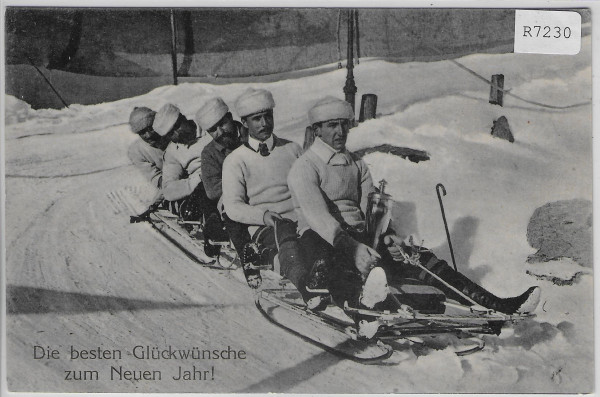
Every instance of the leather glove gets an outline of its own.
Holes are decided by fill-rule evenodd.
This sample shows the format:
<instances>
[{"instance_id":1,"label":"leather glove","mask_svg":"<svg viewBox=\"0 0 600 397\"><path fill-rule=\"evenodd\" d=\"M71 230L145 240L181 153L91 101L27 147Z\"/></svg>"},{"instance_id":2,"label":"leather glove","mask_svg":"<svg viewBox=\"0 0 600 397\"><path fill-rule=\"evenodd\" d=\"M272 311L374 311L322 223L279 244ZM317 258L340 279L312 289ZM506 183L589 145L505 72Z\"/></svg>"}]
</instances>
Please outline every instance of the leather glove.
<instances>
[{"instance_id":1,"label":"leather glove","mask_svg":"<svg viewBox=\"0 0 600 397\"><path fill-rule=\"evenodd\" d=\"M158 204L154 203L153 204L149 206L147 210L138 215L132 216L130 216L130 223L137 223L141 222L148 221L150 220L150 216L149 218L150 213L155 212L158 208Z\"/></svg>"},{"instance_id":2,"label":"leather glove","mask_svg":"<svg viewBox=\"0 0 600 397\"><path fill-rule=\"evenodd\" d=\"M190 186L193 190L194 189L202 182L201 177L201 173L199 168L198 171L195 172L191 174L188 178Z\"/></svg>"},{"instance_id":3,"label":"leather glove","mask_svg":"<svg viewBox=\"0 0 600 397\"><path fill-rule=\"evenodd\" d=\"M410 257L414 254L420 250L420 246L415 244L416 239L412 234L403 239L397 235L391 234L385 236L383 240L384 244L393 260L401 262L406 262L406 256Z\"/></svg>"},{"instance_id":4,"label":"leather glove","mask_svg":"<svg viewBox=\"0 0 600 397\"><path fill-rule=\"evenodd\" d=\"M278 213L271 211L268 210L264 213L263 218L263 223L267 226L271 227L275 227L275 221L278 220L282 220L283 218Z\"/></svg>"},{"instance_id":5,"label":"leather glove","mask_svg":"<svg viewBox=\"0 0 600 397\"><path fill-rule=\"evenodd\" d=\"M393 260L396 261L403 262L404 260L403 252L404 252L402 245L403 245L403 241L399 236L395 235L386 235L383 240L384 244Z\"/></svg>"},{"instance_id":6,"label":"leather glove","mask_svg":"<svg viewBox=\"0 0 600 397\"><path fill-rule=\"evenodd\" d=\"M347 234L345 233L341 233L334 239L334 247L350 256L357 270L365 277L368 275L372 268L378 264L380 257L376 251L370 247L357 241Z\"/></svg>"}]
</instances>

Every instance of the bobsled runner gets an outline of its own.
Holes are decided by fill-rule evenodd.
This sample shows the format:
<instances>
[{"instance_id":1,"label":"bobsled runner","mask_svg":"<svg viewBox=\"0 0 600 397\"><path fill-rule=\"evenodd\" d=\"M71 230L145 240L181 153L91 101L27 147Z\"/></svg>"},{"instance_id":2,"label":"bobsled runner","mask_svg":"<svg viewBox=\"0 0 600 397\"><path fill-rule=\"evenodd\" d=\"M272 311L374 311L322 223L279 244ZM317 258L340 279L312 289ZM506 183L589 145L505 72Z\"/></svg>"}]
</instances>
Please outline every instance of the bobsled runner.
<instances>
[{"instance_id":1,"label":"bobsled runner","mask_svg":"<svg viewBox=\"0 0 600 397\"><path fill-rule=\"evenodd\" d=\"M178 216L165 209L158 209L148 212L143 218L137 217L131 221L146 221L150 223L152 227L183 252L191 259L197 263L211 268L224 269L236 269L239 265L239 261L235 250L230 242L223 242L209 241L213 247L219 247L218 252L211 256L207 255L204 244L203 232L203 223L198 221L187 221L183 220Z\"/></svg>"},{"instance_id":2,"label":"bobsled runner","mask_svg":"<svg viewBox=\"0 0 600 397\"><path fill-rule=\"evenodd\" d=\"M363 363L379 362L391 356L396 345L403 340L412 343L427 344L428 338L444 334L451 334L459 339L468 340L466 349L459 348L455 353L460 356L473 353L483 349L485 344L482 335L499 335L502 329L522 320L534 316L530 313L509 315L493 311L480 306L467 306L448 299L438 288L422 284L418 280L405 279L395 285L390 285L390 292L398 303L398 309L394 311L376 311L349 307L346 302L343 309L331 303L322 311L309 311L296 288L286 285L275 288L265 288L257 293L255 302L258 309L269 321L302 338L335 354ZM377 321L378 329L374 337L366 340L358 336L355 324L350 315L359 314Z\"/></svg>"}]
</instances>

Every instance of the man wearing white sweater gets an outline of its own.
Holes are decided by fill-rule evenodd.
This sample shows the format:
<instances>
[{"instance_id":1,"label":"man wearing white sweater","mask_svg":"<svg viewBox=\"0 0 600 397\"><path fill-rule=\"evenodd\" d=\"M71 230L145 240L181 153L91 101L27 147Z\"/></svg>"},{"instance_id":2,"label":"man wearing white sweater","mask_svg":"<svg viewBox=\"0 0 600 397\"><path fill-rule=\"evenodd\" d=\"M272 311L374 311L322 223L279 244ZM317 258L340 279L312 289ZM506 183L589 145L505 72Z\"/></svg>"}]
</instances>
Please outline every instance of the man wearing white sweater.
<instances>
[{"instance_id":1,"label":"man wearing white sweater","mask_svg":"<svg viewBox=\"0 0 600 397\"><path fill-rule=\"evenodd\" d=\"M365 244L365 215L368 196L374 189L370 173L364 161L345 148L350 123L354 118L352 107L347 102L331 97L326 97L315 104L309 111L309 119L317 137L312 145L293 166L288 177L288 181L298 218L298 228L302 257L306 260L295 271L298 279L304 277L309 290L323 288L310 285L316 274L321 273L317 280L327 285L333 299L341 307L346 300L353 307L388 309L395 301L388 298L387 278L414 277L437 287L453 298L463 300L459 295L418 268L403 263L403 250L409 251L413 248L391 233L382 237L380 247L386 247L378 252ZM422 264L479 304L508 314L533 310L539 301L539 288L533 287L518 297L510 298L498 298L474 283L429 252L421 253ZM377 330L377 324L358 316L359 334L365 337L372 337Z\"/></svg>"},{"instance_id":2,"label":"man wearing white sweater","mask_svg":"<svg viewBox=\"0 0 600 397\"><path fill-rule=\"evenodd\" d=\"M138 135L140 139L136 139L128 148L128 157L132 162L157 189L160 189L162 185L162 177L163 155L169 141L168 137L162 137L151 128L156 114L156 112L146 107L135 107L130 115L129 121L129 125L132 132Z\"/></svg>"},{"instance_id":3,"label":"man wearing white sweater","mask_svg":"<svg viewBox=\"0 0 600 397\"><path fill-rule=\"evenodd\" d=\"M163 193L168 201L177 201L187 197L202 183L201 172L201 151L212 138L208 137L197 138L197 127L195 122L186 118L175 105L165 104L158 112L154 121L153 127L159 134L163 133L171 136L171 142L165 151L163 166Z\"/></svg>"},{"instance_id":4,"label":"man wearing white sweater","mask_svg":"<svg viewBox=\"0 0 600 397\"><path fill-rule=\"evenodd\" d=\"M138 135L141 139L136 139L127 150L127 155L131 161L144 175L157 190L148 207L145 211L137 215L133 215L129 218L130 222L140 222L148 219L149 214L161 206L166 206L171 205L164 198L162 190L162 178L163 159L165 151L170 141L170 136L167 130L164 134L160 134L152 128L156 112L146 107L141 107L135 107L129 116L129 126L134 133Z\"/></svg>"},{"instance_id":5,"label":"man wearing white sweater","mask_svg":"<svg viewBox=\"0 0 600 397\"><path fill-rule=\"evenodd\" d=\"M281 233L285 232L286 236L281 235L277 242L279 246L279 260L283 267L287 260L287 255L294 256L293 249L295 244L296 216L287 184L287 175L295 160L301 155L302 149L298 144L278 137L273 133L274 126L273 111L275 104L271 93L267 90L250 88L236 100L235 108L243 124L248 130L248 142L236 149L224 159L222 184L224 209L227 215L225 219L227 229L243 226L248 228L251 235L260 236L259 241L264 245L273 247L276 239L274 231L276 222ZM250 251L253 246L247 244L235 246L244 264L244 272L250 286L257 289L261 282L260 272L252 267L260 253ZM288 242L291 247L287 249Z\"/></svg>"},{"instance_id":6,"label":"man wearing white sweater","mask_svg":"<svg viewBox=\"0 0 600 397\"><path fill-rule=\"evenodd\" d=\"M132 132L138 135L140 139L136 139L129 147L127 153L130 160L142 173L157 190L149 205L148 209L138 215L129 217L131 222L138 222L146 219L151 212L156 210L159 206L163 205L164 199L162 192L162 178L163 158L164 152L170 140L168 135L160 136L152 127L156 112L146 107L135 107L130 114L129 125Z\"/></svg>"}]
</instances>

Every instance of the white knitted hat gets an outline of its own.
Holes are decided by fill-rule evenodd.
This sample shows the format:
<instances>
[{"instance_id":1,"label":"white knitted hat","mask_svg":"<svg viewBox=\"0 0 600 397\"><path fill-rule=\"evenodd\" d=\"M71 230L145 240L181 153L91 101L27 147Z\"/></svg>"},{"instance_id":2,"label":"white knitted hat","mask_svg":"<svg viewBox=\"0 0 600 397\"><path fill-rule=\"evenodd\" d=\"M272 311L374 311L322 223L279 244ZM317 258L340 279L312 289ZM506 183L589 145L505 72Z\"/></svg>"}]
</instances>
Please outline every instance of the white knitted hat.
<instances>
[{"instance_id":1,"label":"white knitted hat","mask_svg":"<svg viewBox=\"0 0 600 397\"><path fill-rule=\"evenodd\" d=\"M220 120L222 119L229 110L228 106L225 103L220 97L215 97L208 100L196 113L196 121L202 130L206 131L212 127Z\"/></svg>"},{"instance_id":2,"label":"white knitted hat","mask_svg":"<svg viewBox=\"0 0 600 397\"><path fill-rule=\"evenodd\" d=\"M263 89L255 89L249 88L236 100L235 107L237 112L240 117L244 117L253 114L275 108L275 103L273 98L271 92Z\"/></svg>"},{"instance_id":3,"label":"white knitted hat","mask_svg":"<svg viewBox=\"0 0 600 397\"><path fill-rule=\"evenodd\" d=\"M173 127L176 123L181 113L179 109L173 104L167 103L156 113L153 124L153 129L161 136L165 136Z\"/></svg>"},{"instance_id":4,"label":"white knitted hat","mask_svg":"<svg viewBox=\"0 0 600 397\"><path fill-rule=\"evenodd\" d=\"M346 101L330 96L328 96L318 101L309 111L308 114L309 120L311 125L315 123L338 119L354 119L354 113L351 105Z\"/></svg>"},{"instance_id":5,"label":"white knitted hat","mask_svg":"<svg viewBox=\"0 0 600 397\"><path fill-rule=\"evenodd\" d=\"M152 126L156 114L157 113L146 107L135 107L131 113L129 119L129 124L132 132L137 133L147 128Z\"/></svg>"}]
</instances>

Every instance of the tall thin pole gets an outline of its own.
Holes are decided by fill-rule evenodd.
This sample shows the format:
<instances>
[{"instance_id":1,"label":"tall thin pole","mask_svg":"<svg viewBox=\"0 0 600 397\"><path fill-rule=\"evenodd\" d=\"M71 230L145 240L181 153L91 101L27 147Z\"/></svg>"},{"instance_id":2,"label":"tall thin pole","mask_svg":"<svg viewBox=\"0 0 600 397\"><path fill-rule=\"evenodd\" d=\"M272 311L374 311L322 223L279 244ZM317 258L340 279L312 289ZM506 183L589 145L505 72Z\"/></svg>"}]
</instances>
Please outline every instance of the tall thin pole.
<instances>
[{"instance_id":1,"label":"tall thin pole","mask_svg":"<svg viewBox=\"0 0 600 397\"><path fill-rule=\"evenodd\" d=\"M338 60L338 69L342 69L342 65L341 44L341 39L340 35L342 18L342 10L338 11L337 32L337 40Z\"/></svg>"},{"instance_id":2,"label":"tall thin pole","mask_svg":"<svg viewBox=\"0 0 600 397\"><path fill-rule=\"evenodd\" d=\"M174 12L171 8L170 12L170 16L171 28L172 38L171 42L172 46L172 63L173 77L174 85L178 85L177 76L177 65L176 42L176 34L175 23Z\"/></svg>"},{"instance_id":3,"label":"tall thin pole","mask_svg":"<svg viewBox=\"0 0 600 397\"><path fill-rule=\"evenodd\" d=\"M444 224L448 242L452 260L454 267L455 271L457 271L457 267L452 246L451 242L450 235L446 219L440 191L442 191L443 195L446 196L446 191L444 186L439 182L436 186L436 191L438 198L441 210L441 212Z\"/></svg>"},{"instance_id":4,"label":"tall thin pole","mask_svg":"<svg viewBox=\"0 0 600 397\"><path fill-rule=\"evenodd\" d=\"M357 91L357 88L355 84L353 72L353 47L354 25L354 10L349 9L348 12L348 34L347 57L347 76L345 85L343 89L345 96L345 100L350 103L353 109L355 109L355 95Z\"/></svg>"},{"instance_id":5,"label":"tall thin pole","mask_svg":"<svg viewBox=\"0 0 600 397\"><path fill-rule=\"evenodd\" d=\"M359 64L361 55L360 50L360 38L359 27L358 10L354 10L354 14L355 18L354 19L355 23L356 41L357 62L357 64Z\"/></svg>"}]
</instances>

